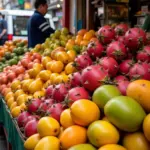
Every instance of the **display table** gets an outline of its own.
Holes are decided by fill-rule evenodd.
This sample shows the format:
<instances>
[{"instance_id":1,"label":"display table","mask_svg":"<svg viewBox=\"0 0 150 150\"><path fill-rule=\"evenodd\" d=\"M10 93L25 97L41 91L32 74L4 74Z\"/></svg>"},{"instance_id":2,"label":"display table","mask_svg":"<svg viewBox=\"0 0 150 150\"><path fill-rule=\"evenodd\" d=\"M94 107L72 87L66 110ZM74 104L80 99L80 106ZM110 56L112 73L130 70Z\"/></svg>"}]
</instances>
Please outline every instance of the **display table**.
<instances>
[{"instance_id":1,"label":"display table","mask_svg":"<svg viewBox=\"0 0 150 150\"><path fill-rule=\"evenodd\" d=\"M6 137L8 142L11 144L12 150L24 150L23 142L24 143L23 137L21 132L17 126L16 120L13 118L12 117L9 110L6 105L4 100L0 95L0 123L2 124L5 131Z\"/></svg>"}]
</instances>

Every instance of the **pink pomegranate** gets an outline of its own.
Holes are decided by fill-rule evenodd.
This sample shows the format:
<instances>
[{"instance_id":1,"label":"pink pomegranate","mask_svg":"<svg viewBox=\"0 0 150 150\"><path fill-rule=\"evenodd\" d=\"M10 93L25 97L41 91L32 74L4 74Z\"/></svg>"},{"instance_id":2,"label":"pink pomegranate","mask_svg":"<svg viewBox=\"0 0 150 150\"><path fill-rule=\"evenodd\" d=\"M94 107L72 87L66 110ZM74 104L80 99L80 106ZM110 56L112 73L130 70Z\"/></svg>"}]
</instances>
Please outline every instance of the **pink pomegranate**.
<instances>
[{"instance_id":1,"label":"pink pomegranate","mask_svg":"<svg viewBox=\"0 0 150 150\"><path fill-rule=\"evenodd\" d=\"M58 121L60 121L60 116L62 112L65 108L63 105L64 104L59 103L55 103L57 104L53 104L48 110L47 113L52 117Z\"/></svg>"},{"instance_id":2,"label":"pink pomegranate","mask_svg":"<svg viewBox=\"0 0 150 150\"><path fill-rule=\"evenodd\" d=\"M101 43L97 42L91 42L88 44L87 51L87 52L91 58L95 60L96 58L101 56L103 51L104 51L104 49Z\"/></svg>"},{"instance_id":3,"label":"pink pomegranate","mask_svg":"<svg viewBox=\"0 0 150 150\"><path fill-rule=\"evenodd\" d=\"M67 102L70 107L75 101L82 99L89 99L90 97L88 91L83 87L77 87L70 89L65 99Z\"/></svg>"},{"instance_id":4,"label":"pink pomegranate","mask_svg":"<svg viewBox=\"0 0 150 150\"><path fill-rule=\"evenodd\" d=\"M46 90L46 96L47 98L51 98L52 94L52 92L55 86L53 85L51 85L47 87Z\"/></svg>"},{"instance_id":5,"label":"pink pomegranate","mask_svg":"<svg viewBox=\"0 0 150 150\"><path fill-rule=\"evenodd\" d=\"M130 82L126 80L125 80L118 82L118 86L117 86L120 91L122 94L122 95L126 96L126 91L128 86Z\"/></svg>"},{"instance_id":6,"label":"pink pomegranate","mask_svg":"<svg viewBox=\"0 0 150 150\"><path fill-rule=\"evenodd\" d=\"M129 27L128 26L127 24L123 23L120 24L115 27L115 33L118 35L123 35L127 32Z\"/></svg>"},{"instance_id":7,"label":"pink pomegranate","mask_svg":"<svg viewBox=\"0 0 150 150\"><path fill-rule=\"evenodd\" d=\"M102 42L104 44L108 44L112 42L113 39L114 41L115 37L115 32L113 28L110 27L112 26L106 25L102 27L98 30L98 37L101 43Z\"/></svg>"},{"instance_id":8,"label":"pink pomegranate","mask_svg":"<svg viewBox=\"0 0 150 150\"><path fill-rule=\"evenodd\" d=\"M64 99L68 92L70 88L70 86L71 85L62 83L57 85L56 85L54 89L52 94L52 98L57 102L61 102L65 100Z\"/></svg>"},{"instance_id":9,"label":"pink pomegranate","mask_svg":"<svg viewBox=\"0 0 150 150\"><path fill-rule=\"evenodd\" d=\"M128 48L133 51L138 49L139 47L143 46L146 42L146 33L140 28L130 28L125 34L125 43Z\"/></svg>"},{"instance_id":10,"label":"pink pomegranate","mask_svg":"<svg viewBox=\"0 0 150 150\"><path fill-rule=\"evenodd\" d=\"M17 124L18 122L19 127L23 127L23 125L26 119L30 116L32 115L28 112L26 111L25 111L23 112L19 115L17 119Z\"/></svg>"},{"instance_id":11,"label":"pink pomegranate","mask_svg":"<svg viewBox=\"0 0 150 150\"><path fill-rule=\"evenodd\" d=\"M27 104L28 111L31 113L36 113L38 111L39 107L42 102L40 99L31 99Z\"/></svg>"},{"instance_id":12,"label":"pink pomegranate","mask_svg":"<svg viewBox=\"0 0 150 150\"><path fill-rule=\"evenodd\" d=\"M82 85L81 80L81 73L80 72L77 72L73 73L70 79L71 88L72 87L81 86Z\"/></svg>"},{"instance_id":13,"label":"pink pomegranate","mask_svg":"<svg viewBox=\"0 0 150 150\"><path fill-rule=\"evenodd\" d=\"M106 80L104 79L108 77L108 72L103 68L99 65L93 65L91 66L90 66L86 68L83 70L81 75L82 77L82 83L84 87L85 88L90 91L93 91L103 83L100 81Z\"/></svg>"},{"instance_id":14,"label":"pink pomegranate","mask_svg":"<svg viewBox=\"0 0 150 150\"><path fill-rule=\"evenodd\" d=\"M136 65L135 63L131 69L130 68L129 75L130 79L141 79L150 80L150 65L146 63L136 63Z\"/></svg>"},{"instance_id":15,"label":"pink pomegranate","mask_svg":"<svg viewBox=\"0 0 150 150\"><path fill-rule=\"evenodd\" d=\"M25 127L28 122L32 120L34 120L38 121L40 118L40 117L36 115L32 115L30 116L29 116L25 119L23 123L23 127Z\"/></svg>"},{"instance_id":16,"label":"pink pomegranate","mask_svg":"<svg viewBox=\"0 0 150 150\"><path fill-rule=\"evenodd\" d=\"M25 132L25 136L28 137L32 136L32 135L37 133L37 127L38 121L34 120L29 121L27 124L26 124L24 132Z\"/></svg>"},{"instance_id":17,"label":"pink pomegranate","mask_svg":"<svg viewBox=\"0 0 150 150\"><path fill-rule=\"evenodd\" d=\"M108 71L109 75L113 77L116 76L117 73L119 68L117 61L113 58L111 57L102 57L99 61L99 63L104 69Z\"/></svg>"},{"instance_id":18,"label":"pink pomegranate","mask_svg":"<svg viewBox=\"0 0 150 150\"><path fill-rule=\"evenodd\" d=\"M150 46L144 46L142 50L137 53L136 58L138 61L146 62L150 62Z\"/></svg>"},{"instance_id":19,"label":"pink pomegranate","mask_svg":"<svg viewBox=\"0 0 150 150\"><path fill-rule=\"evenodd\" d=\"M125 40L125 38L126 37L117 35L116 38L116 40L124 44L125 44L124 38Z\"/></svg>"},{"instance_id":20,"label":"pink pomegranate","mask_svg":"<svg viewBox=\"0 0 150 150\"><path fill-rule=\"evenodd\" d=\"M40 113L42 110L42 112L46 112L48 108L52 106L54 103L54 99L46 99L40 104L39 109Z\"/></svg>"},{"instance_id":21,"label":"pink pomegranate","mask_svg":"<svg viewBox=\"0 0 150 150\"><path fill-rule=\"evenodd\" d=\"M130 68L132 67L134 62L132 61L134 60L129 59L128 60L124 60L119 66L120 73L125 75L129 73Z\"/></svg>"},{"instance_id":22,"label":"pink pomegranate","mask_svg":"<svg viewBox=\"0 0 150 150\"><path fill-rule=\"evenodd\" d=\"M128 78L122 75L119 75L115 77L114 80L114 81L118 83L118 82L123 81L128 81Z\"/></svg>"},{"instance_id":23,"label":"pink pomegranate","mask_svg":"<svg viewBox=\"0 0 150 150\"><path fill-rule=\"evenodd\" d=\"M106 51L108 57L112 57L117 60L121 60L125 58L127 55L127 50L124 44L118 41L113 41L115 42L110 43L107 48Z\"/></svg>"},{"instance_id":24,"label":"pink pomegranate","mask_svg":"<svg viewBox=\"0 0 150 150\"><path fill-rule=\"evenodd\" d=\"M87 53L83 53L85 54L78 55L75 59L75 61L74 66L78 69L76 70L81 70L85 68L90 65L92 65L92 61L90 57Z\"/></svg>"}]
</instances>

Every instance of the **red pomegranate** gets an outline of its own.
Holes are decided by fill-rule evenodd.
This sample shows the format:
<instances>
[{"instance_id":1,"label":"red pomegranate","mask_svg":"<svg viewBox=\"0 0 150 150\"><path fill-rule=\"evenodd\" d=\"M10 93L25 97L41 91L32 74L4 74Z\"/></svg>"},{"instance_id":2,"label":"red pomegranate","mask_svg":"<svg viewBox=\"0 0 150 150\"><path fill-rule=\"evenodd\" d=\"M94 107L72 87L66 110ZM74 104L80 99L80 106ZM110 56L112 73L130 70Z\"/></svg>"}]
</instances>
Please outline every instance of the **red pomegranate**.
<instances>
[{"instance_id":1,"label":"red pomegranate","mask_svg":"<svg viewBox=\"0 0 150 150\"><path fill-rule=\"evenodd\" d=\"M114 80L114 81L118 83L118 82L123 81L128 81L128 78L122 75L119 75L115 77Z\"/></svg>"},{"instance_id":2,"label":"red pomegranate","mask_svg":"<svg viewBox=\"0 0 150 150\"><path fill-rule=\"evenodd\" d=\"M93 65L91 66L90 66L86 68L83 70L81 75L82 79L82 83L85 89L86 88L88 90L93 92L96 88L100 86L103 83L100 81L106 80L104 79L108 77L108 72L103 68L99 65Z\"/></svg>"},{"instance_id":3,"label":"red pomegranate","mask_svg":"<svg viewBox=\"0 0 150 150\"><path fill-rule=\"evenodd\" d=\"M128 48L133 51L136 50L140 47L144 45L145 43L146 45L146 33L140 28L130 28L125 34L125 43Z\"/></svg>"},{"instance_id":4,"label":"red pomegranate","mask_svg":"<svg viewBox=\"0 0 150 150\"><path fill-rule=\"evenodd\" d=\"M115 42L110 43L107 48L106 51L108 57L112 57L117 60L121 60L125 58L126 56L127 58L127 50L124 44L118 41L113 41Z\"/></svg>"},{"instance_id":5,"label":"red pomegranate","mask_svg":"<svg viewBox=\"0 0 150 150\"><path fill-rule=\"evenodd\" d=\"M37 133L37 127L38 121L36 120L32 120L30 121L26 124L24 132L25 132L25 136L28 137L32 136L32 135Z\"/></svg>"},{"instance_id":6,"label":"red pomegranate","mask_svg":"<svg viewBox=\"0 0 150 150\"><path fill-rule=\"evenodd\" d=\"M23 125L25 121L25 119L26 121L28 117L32 115L28 112L26 111L25 111L23 112L19 115L17 119L17 124L18 122L19 127L23 127Z\"/></svg>"},{"instance_id":7,"label":"red pomegranate","mask_svg":"<svg viewBox=\"0 0 150 150\"><path fill-rule=\"evenodd\" d=\"M115 33L118 35L123 35L128 31L129 27L127 24L123 23L120 24L115 27Z\"/></svg>"},{"instance_id":8,"label":"red pomegranate","mask_svg":"<svg viewBox=\"0 0 150 150\"><path fill-rule=\"evenodd\" d=\"M106 25L102 27L98 30L98 38L100 41L101 42L104 44L109 44L111 42L113 42L111 41L115 39L115 32L113 28L110 27L112 26Z\"/></svg>"},{"instance_id":9,"label":"red pomegranate","mask_svg":"<svg viewBox=\"0 0 150 150\"><path fill-rule=\"evenodd\" d=\"M90 57L87 53L83 53L85 54L78 55L75 59L74 66L75 66L77 70L81 70L92 64L92 61Z\"/></svg>"},{"instance_id":10,"label":"red pomegranate","mask_svg":"<svg viewBox=\"0 0 150 150\"><path fill-rule=\"evenodd\" d=\"M36 113L38 111L39 107L42 102L41 99L32 99L28 101L27 106L28 110L32 115L32 113Z\"/></svg>"},{"instance_id":11,"label":"red pomegranate","mask_svg":"<svg viewBox=\"0 0 150 150\"><path fill-rule=\"evenodd\" d=\"M60 116L62 112L65 108L63 105L64 104L59 103L55 103L57 104L53 104L48 110L47 113L52 117L58 121L60 121Z\"/></svg>"},{"instance_id":12,"label":"red pomegranate","mask_svg":"<svg viewBox=\"0 0 150 150\"><path fill-rule=\"evenodd\" d=\"M70 107L75 101L82 99L90 99L90 96L87 90L83 87L77 87L70 89L65 99L67 102Z\"/></svg>"},{"instance_id":13,"label":"red pomegranate","mask_svg":"<svg viewBox=\"0 0 150 150\"><path fill-rule=\"evenodd\" d=\"M87 48L87 52L91 58L95 60L96 58L102 56L102 51L103 53L104 49L101 43L97 42L93 42L95 41L89 43Z\"/></svg>"},{"instance_id":14,"label":"red pomegranate","mask_svg":"<svg viewBox=\"0 0 150 150\"><path fill-rule=\"evenodd\" d=\"M119 65L119 67L120 73L125 75L128 74L130 69L133 65L134 64L133 60L129 59L125 60Z\"/></svg>"},{"instance_id":15,"label":"red pomegranate","mask_svg":"<svg viewBox=\"0 0 150 150\"><path fill-rule=\"evenodd\" d=\"M81 86L82 85L81 80L81 73L80 72L77 72L73 73L70 79L71 88L72 87Z\"/></svg>"},{"instance_id":16,"label":"red pomegranate","mask_svg":"<svg viewBox=\"0 0 150 150\"><path fill-rule=\"evenodd\" d=\"M51 98L52 97L52 93L55 87L54 85L51 85L47 87L46 90L45 96L48 98Z\"/></svg>"},{"instance_id":17,"label":"red pomegranate","mask_svg":"<svg viewBox=\"0 0 150 150\"><path fill-rule=\"evenodd\" d=\"M150 80L150 70L149 72L150 68L150 65L146 63L136 63L136 65L135 63L131 69L130 68L129 75L130 79L141 79Z\"/></svg>"},{"instance_id":18,"label":"red pomegranate","mask_svg":"<svg viewBox=\"0 0 150 150\"><path fill-rule=\"evenodd\" d=\"M56 85L52 93L52 97L55 101L59 103L60 102L64 101L64 99L68 92L70 88L70 86L71 85L62 83L57 85Z\"/></svg>"},{"instance_id":19,"label":"red pomegranate","mask_svg":"<svg viewBox=\"0 0 150 150\"><path fill-rule=\"evenodd\" d=\"M119 66L117 62L114 58L110 57L102 57L99 61L99 63L104 69L108 71L109 75L113 77L116 76L117 72L118 72Z\"/></svg>"}]
</instances>

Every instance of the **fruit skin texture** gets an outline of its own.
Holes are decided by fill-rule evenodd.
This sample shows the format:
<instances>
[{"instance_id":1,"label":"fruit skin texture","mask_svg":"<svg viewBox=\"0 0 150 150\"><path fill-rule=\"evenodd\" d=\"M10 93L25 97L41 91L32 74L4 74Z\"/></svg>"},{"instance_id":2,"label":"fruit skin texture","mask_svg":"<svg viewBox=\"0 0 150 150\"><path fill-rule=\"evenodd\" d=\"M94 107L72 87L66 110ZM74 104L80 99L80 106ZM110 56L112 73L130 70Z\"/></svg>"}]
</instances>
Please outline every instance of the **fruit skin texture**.
<instances>
[{"instance_id":1,"label":"fruit skin texture","mask_svg":"<svg viewBox=\"0 0 150 150\"><path fill-rule=\"evenodd\" d=\"M109 44L114 38L115 40L115 33L114 29L109 26L110 25L106 25L102 27L98 30L98 37L103 44Z\"/></svg>"},{"instance_id":2,"label":"fruit skin texture","mask_svg":"<svg viewBox=\"0 0 150 150\"><path fill-rule=\"evenodd\" d=\"M43 138L39 141L34 150L60 150L60 143L59 139L53 136L47 136Z\"/></svg>"},{"instance_id":3,"label":"fruit skin texture","mask_svg":"<svg viewBox=\"0 0 150 150\"><path fill-rule=\"evenodd\" d=\"M131 82L128 87L127 90L127 96L128 96L134 99L143 107L145 111L150 112L150 96L149 92L150 86L150 81L144 80L137 80L132 82Z\"/></svg>"},{"instance_id":4,"label":"fruit skin texture","mask_svg":"<svg viewBox=\"0 0 150 150\"><path fill-rule=\"evenodd\" d=\"M150 129L149 131L150 123L150 114L148 114L145 118L143 124L143 128L144 134L148 141L150 142Z\"/></svg>"},{"instance_id":5,"label":"fruit skin texture","mask_svg":"<svg viewBox=\"0 0 150 150\"><path fill-rule=\"evenodd\" d=\"M83 70L81 75L82 83L84 87L85 88L90 91L92 91L92 92L102 84L101 81L105 79L108 75L108 72L99 65L91 65L93 66L89 66Z\"/></svg>"},{"instance_id":6,"label":"fruit skin texture","mask_svg":"<svg viewBox=\"0 0 150 150\"><path fill-rule=\"evenodd\" d=\"M107 48L106 50L107 54L108 57L112 57L117 60L121 60L125 58L127 54L127 50L124 44L118 41L113 41L115 42L110 43Z\"/></svg>"},{"instance_id":7,"label":"fruit skin texture","mask_svg":"<svg viewBox=\"0 0 150 150\"><path fill-rule=\"evenodd\" d=\"M51 117L44 117L40 119L37 126L38 133L40 134L40 137L51 136L57 136L59 134L60 130L60 126L58 122L58 121Z\"/></svg>"},{"instance_id":8,"label":"fruit skin texture","mask_svg":"<svg viewBox=\"0 0 150 150\"><path fill-rule=\"evenodd\" d=\"M76 101L80 99L89 99L90 95L89 97L89 93L84 89L86 88L80 87L76 87L71 89L70 89L65 99L66 99L66 102L67 100L70 107L75 101Z\"/></svg>"},{"instance_id":9,"label":"fruit skin texture","mask_svg":"<svg viewBox=\"0 0 150 150\"><path fill-rule=\"evenodd\" d=\"M129 49L133 51L134 50L138 49L141 45L146 43L146 34L142 29L138 28L130 28L125 34L125 44Z\"/></svg>"},{"instance_id":10,"label":"fruit skin texture","mask_svg":"<svg viewBox=\"0 0 150 150\"><path fill-rule=\"evenodd\" d=\"M37 134L35 134L31 136L25 141L24 146L26 149L30 150L34 149L37 144L40 140L40 136L37 132Z\"/></svg>"},{"instance_id":11,"label":"fruit skin texture","mask_svg":"<svg viewBox=\"0 0 150 150\"><path fill-rule=\"evenodd\" d=\"M75 124L83 126L87 126L94 121L98 120L100 117L100 111L97 105L93 102L89 100L85 99L80 99L82 100L79 100L73 103L71 107L70 107L72 119Z\"/></svg>"},{"instance_id":12,"label":"fruit skin texture","mask_svg":"<svg viewBox=\"0 0 150 150\"><path fill-rule=\"evenodd\" d=\"M29 137L37 133L37 127L38 121L36 120L32 120L28 122L25 127L25 131L23 132L25 132L25 136L28 137Z\"/></svg>"},{"instance_id":13,"label":"fruit skin texture","mask_svg":"<svg viewBox=\"0 0 150 150\"><path fill-rule=\"evenodd\" d=\"M135 132L135 133L128 134L124 137L123 142L123 146L128 150L149 150L149 144L145 137L143 133L139 132Z\"/></svg>"},{"instance_id":14,"label":"fruit skin texture","mask_svg":"<svg viewBox=\"0 0 150 150\"><path fill-rule=\"evenodd\" d=\"M105 105L110 99L115 97L121 95L121 94L117 87L112 85L105 85L98 87L94 92L92 97L92 101L98 105L100 109L101 108L104 108Z\"/></svg>"},{"instance_id":15,"label":"fruit skin texture","mask_svg":"<svg viewBox=\"0 0 150 150\"><path fill-rule=\"evenodd\" d=\"M108 74L113 77L116 76L117 72L118 72L119 66L117 62L114 58L110 57L102 57L99 61L99 63L102 67L103 68L108 71Z\"/></svg>"},{"instance_id":16,"label":"fruit skin texture","mask_svg":"<svg viewBox=\"0 0 150 150\"><path fill-rule=\"evenodd\" d=\"M87 132L85 128L80 126L75 125L73 126L72 126L64 130L60 137L60 144L63 150L64 149L69 149L69 148L78 144L81 144L86 143L87 137Z\"/></svg>"},{"instance_id":17,"label":"fruit skin texture","mask_svg":"<svg viewBox=\"0 0 150 150\"><path fill-rule=\"evenodd\" d=\"M115 127L110 123L106 121L100 120L94 122L88 127L87 134L88 138L90 142L93 145L97 147L98 147L108 144L117 144L119 140L119 133Z\"/></svg>"},{"instance_id":18,"label":"fruit skin texture","mask_svg":"<svg viewBox=\"0 0 150 150\"><path fill-rule=\"evenodd\" d=\"M133 99L129 97L125 96L118 96L114 98L113 98L109 101L107 103L104 108L104 111L106 116L110 122L111 122L120 129L124 131L131 132L137 131L140 127L146 115L142 107Z\"/></svg>"},{"instance_id":19,"label":"fruit skin texture","mask_svg":"<svg viewBox=\"0 0 150 150\"><path fill-rule=\"evenodd\" d=\"M67 128L73 125L74 125L74 123L71 116L70 109L65 109L61 114L60 118L60 122L63 128Z\"/></svg>"},{"instance_id":20,"label":"fruit skin texture","mask_svg":"<svg viewBox=\"0 0 150 150\"><path fill-rule=\"evenodd\" d=\"M76 145L68 149L69 150L96 150L96 148L95 148L90 144L78 144L80 145Z\"/></svg>"},{"instance_id":21,"label":"fruit skin texture","mask_svg":"<svg viewBox=\"0 0 150 150\"><path fill-rule=\"evenodd\" d=\"M109 145L105 145L98 149L99 150L127 150L127 149L120 145L114 144L107 144Z\"/></svg>"}]
</instances>

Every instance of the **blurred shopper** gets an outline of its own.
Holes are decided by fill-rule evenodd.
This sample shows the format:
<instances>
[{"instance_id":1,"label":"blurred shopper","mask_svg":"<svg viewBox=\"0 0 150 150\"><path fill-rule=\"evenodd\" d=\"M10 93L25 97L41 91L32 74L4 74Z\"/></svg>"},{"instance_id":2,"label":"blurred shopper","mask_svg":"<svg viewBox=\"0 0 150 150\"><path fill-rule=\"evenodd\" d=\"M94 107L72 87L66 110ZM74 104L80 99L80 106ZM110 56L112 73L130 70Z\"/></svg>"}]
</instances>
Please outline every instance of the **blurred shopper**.
<instances>
[{"instance_id":1,"label":"blurred shopper","mask_svg":"<svg viewBox=\"0 0 150 150\"><path fill-rule=\"evenodd\" d=\"M35 0L35 5L34 3L35 9L36 9L34 13L31 17L28 22L28 45L29 47L33 47L37 44L39 44L44 43L45 39L50 36L50 34L54 33L54 31L50 26L46 19L44 17L46 14L48 10L48 8L47 1L45 0Z\"/></svg>"},{"instance_id":2,"label":"blurred shopper","mask_svg":"<svg viewBox=\"0 0 150 150\"><path fill-rule=\"evenodd\" d=\"M4 21L4 17L0 12L0 45L4 45L5 41L7 41L7 23L5 19Z\"/></svg>"}]
</instances>

